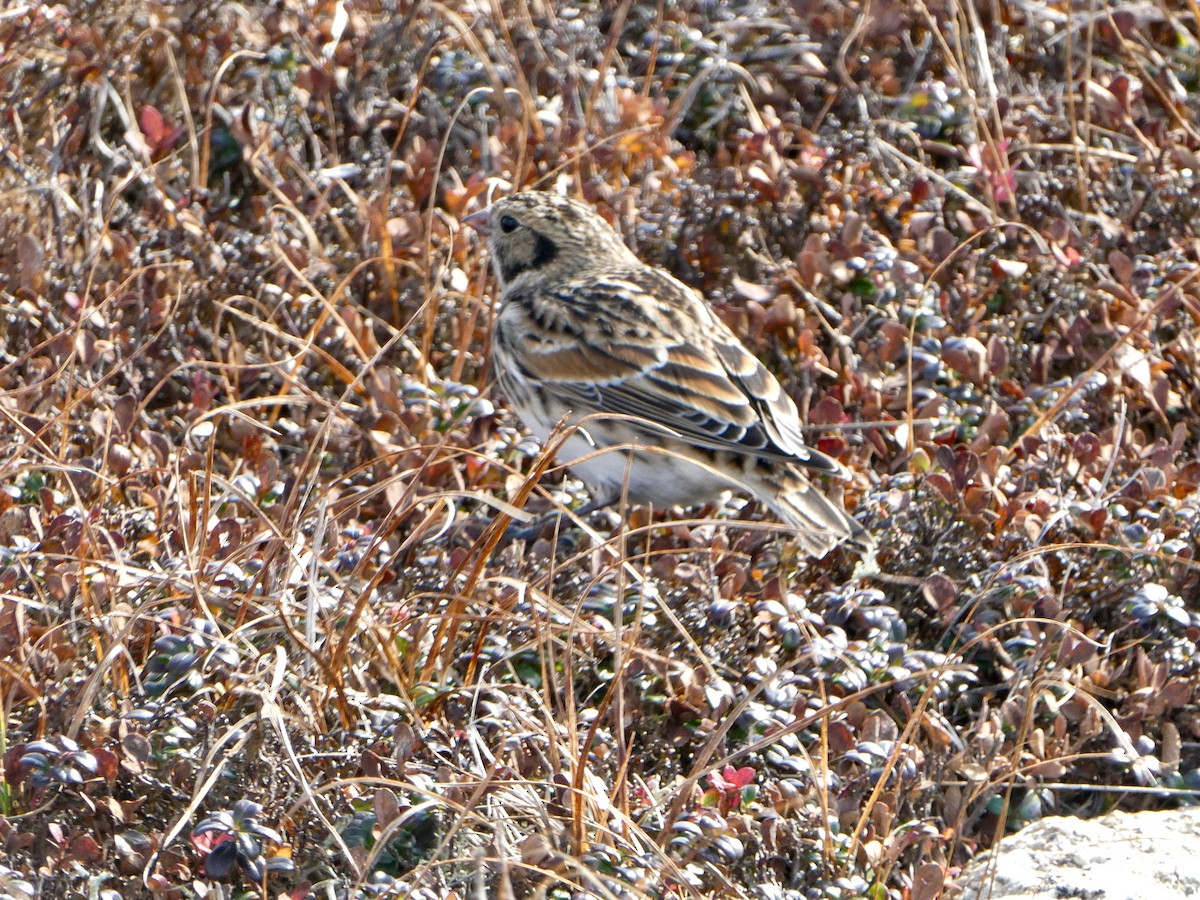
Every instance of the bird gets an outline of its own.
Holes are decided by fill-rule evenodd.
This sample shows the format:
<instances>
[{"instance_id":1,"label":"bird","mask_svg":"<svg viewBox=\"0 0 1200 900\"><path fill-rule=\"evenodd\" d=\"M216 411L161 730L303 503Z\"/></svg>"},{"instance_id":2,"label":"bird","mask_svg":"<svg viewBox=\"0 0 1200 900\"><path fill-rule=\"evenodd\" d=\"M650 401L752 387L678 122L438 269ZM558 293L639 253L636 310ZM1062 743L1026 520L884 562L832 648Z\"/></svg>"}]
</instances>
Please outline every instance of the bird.
<instances>
[{"instance_id":1,"label":"bird","mask_svg":"<svg viewBox=\"0 0 1200 900\"><path fill-rule=\"evenodd\" d=\"M551 192L527 190L501 198L463 220L485 237L500 290L492 338L493 366L502 396L536 438L543 442L561 422L573 429L557 454L594 492L590 510L621 501L660 508L697 506L719 498L726 491L742 491L761 501L794 532L799 548L818 559L843 542L865 553L874 545L865 529L812 483L813 476L847 477L842 464L804 443L797 406L775 377L694 290L664 270L642 262L601 215L585 204Z\"/></svg>"}]
</instances>

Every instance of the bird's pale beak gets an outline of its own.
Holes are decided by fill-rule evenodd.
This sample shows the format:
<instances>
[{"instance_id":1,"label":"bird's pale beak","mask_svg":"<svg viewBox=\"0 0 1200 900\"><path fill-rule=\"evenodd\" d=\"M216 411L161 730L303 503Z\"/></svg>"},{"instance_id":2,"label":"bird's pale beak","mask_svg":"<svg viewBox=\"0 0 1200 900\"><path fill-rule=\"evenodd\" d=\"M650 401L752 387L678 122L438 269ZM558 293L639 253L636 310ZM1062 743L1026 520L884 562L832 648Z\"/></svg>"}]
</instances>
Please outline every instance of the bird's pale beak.
<instances>
[{"instance_id":1,"label":"bird's pale beak","mask_svg":"<svg viewBox=\"0 0 1200 900\"><path fill-rule=\"evenodd\" d=\"M491 216L490 207L470 215L463 219L462 223L471 227L485 237L490 236L490 222Z\"/></svg>"}]
</instances>

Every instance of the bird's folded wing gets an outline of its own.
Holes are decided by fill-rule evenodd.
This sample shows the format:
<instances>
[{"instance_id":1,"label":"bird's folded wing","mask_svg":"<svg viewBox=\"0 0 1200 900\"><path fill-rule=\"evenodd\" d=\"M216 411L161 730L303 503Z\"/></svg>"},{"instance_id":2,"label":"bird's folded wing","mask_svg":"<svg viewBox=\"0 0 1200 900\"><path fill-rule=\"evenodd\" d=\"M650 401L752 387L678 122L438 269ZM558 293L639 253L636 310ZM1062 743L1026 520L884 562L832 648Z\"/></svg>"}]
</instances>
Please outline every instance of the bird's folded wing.
<instances>
[{"instance_id":1,"label":"bird's folded wing","mask_svg":"<svg viewBox=\"0 0 1200 900\"><path fill-rule=\"evenodd\" d=\"M841 472L838 462L803 444L796 407L773 376L708 309L690 289L666 275L646 270L617 279L557 293L555 307L575 313L540 322L540 334L523 341L520 365L525 378L539 382L578 415L605 414L644 419L649 444L661 439L664 430L707 449L753 454L832 473ZM687 292L666 303L662 300L665 291Z\"/></svg>"}]
</instances>

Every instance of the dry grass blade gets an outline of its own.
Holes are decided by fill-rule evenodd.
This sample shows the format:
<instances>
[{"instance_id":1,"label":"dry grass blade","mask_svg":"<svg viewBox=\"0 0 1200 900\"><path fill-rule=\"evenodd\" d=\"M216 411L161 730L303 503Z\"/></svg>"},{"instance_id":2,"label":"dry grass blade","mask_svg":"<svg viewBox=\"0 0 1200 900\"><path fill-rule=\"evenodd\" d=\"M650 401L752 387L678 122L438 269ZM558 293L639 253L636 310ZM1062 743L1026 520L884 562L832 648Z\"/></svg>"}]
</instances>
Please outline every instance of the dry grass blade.
<instances>
[{"instance_id":1,"label":"dry grass blade","mask_svg":"<svg viewBox=\"0 0 1200 900\"><path fill-rule=\"evenodd\" d=\"M934 4L437 2L137 6L69 1L0 10L0 590L0 895L249 896L644 898L922 897L951 892L975 856L1038 817L1178 805L1200 778L1195 647L1200 589L1200 307L1195 100L1200 7L1160 5ZM554 458L570 428L537 445L492 386L490 333L500 309L481 242L460 225L497 197L532 188L565 192L600 212L639 258L693 286L798 403L808 441L847 470L842 499L880 544L873 571L840 550L809 561L792 532L742 496L690 510L581 512L591 492ZM558 524L510 541L505 531L549 512Z\"/></svg>"}]
</instances>

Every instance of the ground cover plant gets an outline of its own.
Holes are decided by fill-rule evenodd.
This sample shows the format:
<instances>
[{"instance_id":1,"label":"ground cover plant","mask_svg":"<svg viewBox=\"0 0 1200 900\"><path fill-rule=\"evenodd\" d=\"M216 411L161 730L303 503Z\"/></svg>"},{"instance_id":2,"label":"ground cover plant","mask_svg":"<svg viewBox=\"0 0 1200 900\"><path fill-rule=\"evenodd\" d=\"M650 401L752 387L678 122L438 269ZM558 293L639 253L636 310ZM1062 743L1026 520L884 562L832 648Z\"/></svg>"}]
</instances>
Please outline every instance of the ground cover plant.
<instances>
[{"instance_id":1,"label":"ground cover plant","mask_svg":"<svg viewBox=\"0 0 1200 900\"><path fill-rule=\"evenodd\" d=\"M959 868L1009 831L1041 816L1190 804L1200 786L1197 703L1200 269L1197 14L1190 4L713 2L278 2L150 4L72 0L12 3L0 13L0 896L21 897L950 897ZM754 504L567 520L534 541L503 541L509 520L584 503L587 492L524 433L490 385L493 282L482 243L460 223L495 194L533 186L584 198L621 231L640 257L695 285L798 400L813 443L852 471L843 498L880 543L874 572L843 551L808 561Z\"/></svg>"}]
</instances>

